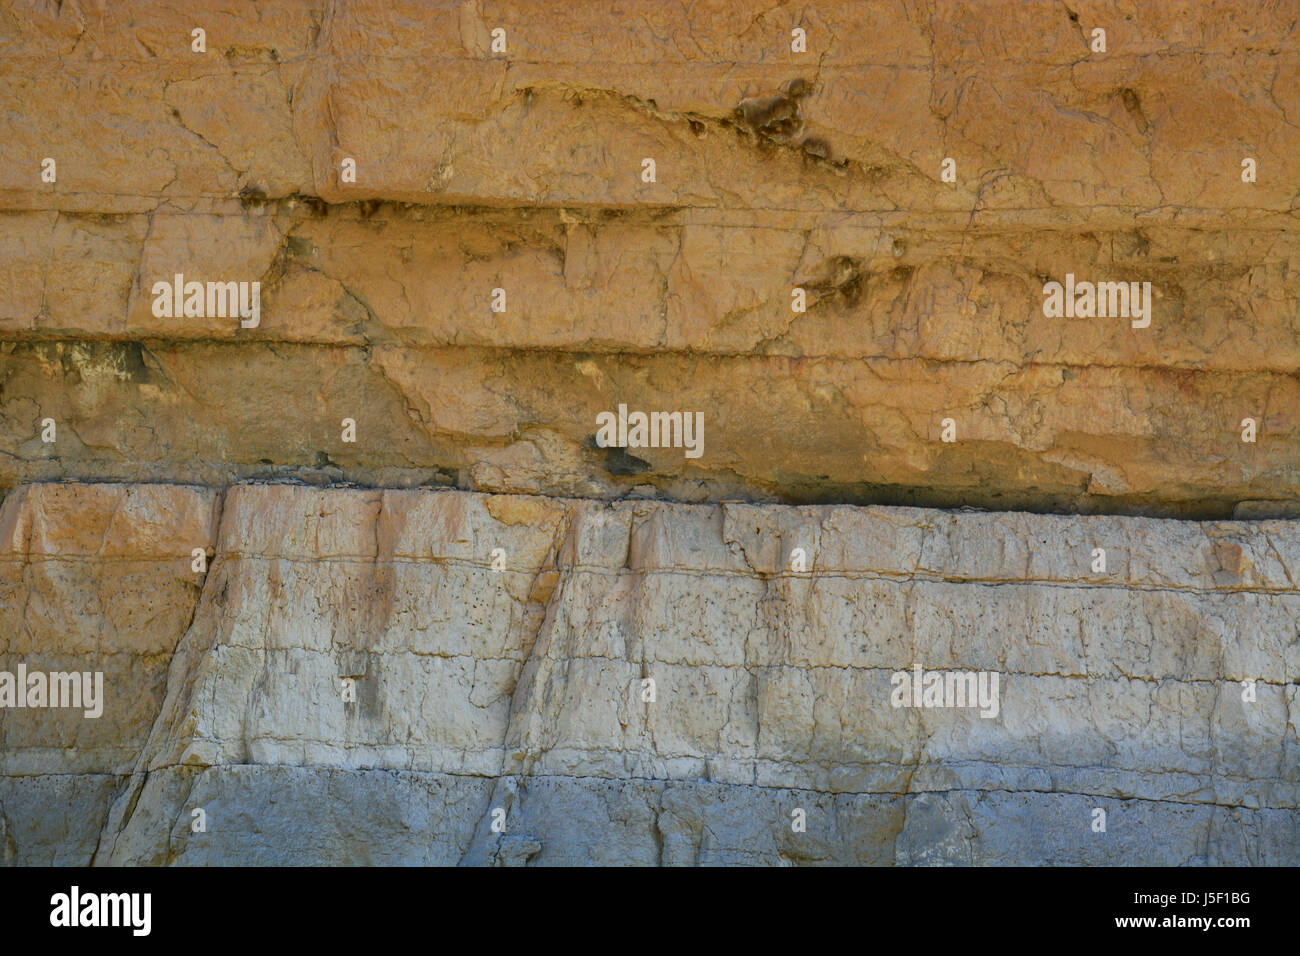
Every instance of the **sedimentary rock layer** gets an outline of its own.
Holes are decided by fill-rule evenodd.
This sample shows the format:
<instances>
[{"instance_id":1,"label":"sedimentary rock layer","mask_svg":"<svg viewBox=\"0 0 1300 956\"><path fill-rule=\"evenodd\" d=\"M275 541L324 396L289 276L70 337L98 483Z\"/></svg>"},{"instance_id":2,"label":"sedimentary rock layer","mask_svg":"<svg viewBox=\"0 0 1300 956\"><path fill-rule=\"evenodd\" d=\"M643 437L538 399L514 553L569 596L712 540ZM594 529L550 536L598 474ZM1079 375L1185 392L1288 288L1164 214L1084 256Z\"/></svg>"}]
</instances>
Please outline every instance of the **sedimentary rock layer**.
<instances>
[{"instance_id":1,"label":"sedimentary rock layer","mask_svg":"<svg viewBox=\"0 0 1300 956\"><path fill-rule=\"evenodd\" d=\"M32 486L8 497L3 510L7 612L0 670L34 659L107 673L108 698L101 724L32 710L0 710L4 808L11 861L103 862L1042 862L1295 863L1300 824L1296 731L1300 526L1294 521L1192 523L1130 518L941 513L916 509L600 502L433 491L322 490L283 485L237 486L221 495L175 486ZM998 713L892 706L890 675L916 667L1001 673ZM160 608L148 628L158 646L110 653L87 634L124 604ZM78 809L72 822L35 826L33 805L52 796ZM89 605L73 626L47 620L42 608ZM193 547L213 550L205 575L190 570ZM1106 835L1089 831L1094 807L1111 814ZM808 812L808 835L791 832L792 809ZM209 831L191 832L191 811L203 807ZM493 809L506 811L506 833L490 830ZM1092 571L1097 547L1106 549L1107 571ZM343 700L344 679L354 681L356 702ZM1255 681L1255 701L1243 701L1243 681ZM807 571L791 570L796 547Z\"/></svg>"},{"instance_id":2,"label":"sedimentary rock layer","mask_svg":"<svg viewBox=\"0 0 1300 956\"><path fill-rule=\"evenodd\" d=\"M0 859L10 863L1300 863L1297 721L1300 622L1300 35L1293 3L891 2L557 4L460 0L130 3L7 3L0 24L0 671L103 673L105 710L0 706ZM915 667L999 675L996 710L893 707L894 677ZM700 414L699 447L606 447L598 416L619 411ZM1150 285L1149 313L1074 318L1050 307L1049 284L1076 281ZM162 309L158 284L215 283L212 301ZM258 287L257 313L239 317L216 292Z\"/></svg>"},{"instance_id":3,"label":"sedimentary rock layer","mask_svg":"<svg viewBox=\"0 0 1300 956\"><path fill-rule=\"evenodd\" d=\"M13 8L1 13L0 212L0 486L53 478L192 481L210 484L269 477L613 498L644 485L681 500L843 501L1220 517L1295 513L1300 423L1296 205L1300 49L1286 5L1197 4L825 3L751 11L727 2L682 10L640 0L619 12L468 2L271 4L251 19L242 5ZM589 447L596 414L621 405L704 412L707 450L697 462L653 450L604 460ZM1065 278L1151 284L1151 323L1044 315L1044 284ZM178 275L197 282L260 282L262 309L255 328L230 315L158 315L153 287ZM358 443L341 442L342 418L358 421ZM806 30L808 53L791 52L792 28ZM41 441L46 418L59 424L59 442ZM59 163L55 182L39 176L45 157ZM956 443L938 441L943 420L954 421Z\"/></svg>"},{"instance_id":4,"label":"sedimentary rock layer","mask_svg":"<svg viewBox=\"0 0 1300 956\"><path fill-rule=\"evenodd\" d=\"M715 498L884 500L936 504L1226 515L1244 501L1263 501L1270 510L1294 507L1300 447L1294 440L1300 389L1293 375L978 363L667 355L641 356L518 351L248 344L19 343L4 358L1 413L9 437L0 479L12 482L86 474L114 479L178 477L213 484L290 469L374 484L452 484L480 490L612 498L644 485L684 500ZM682 448L599 448L597 417L622 405L634 411L669 410L704 416L699 458ZM1256 443L1242 442L1241 416L1260 408ZM59 426L57 442L42 440L47 419ZM952 420L957 441L942 442L945 419ZM345 418L355 423L355 441L345 441Z\"/></svg>"},{"instance_id":5,"label":"sedimentary rock layer","mask_svg":"<svg viewBox=\"0 0 1300 956\"><path fill-rule=\"evenodd\" d=\"M1300 174L1300 82L1294 11L1287 4L1078 3L1074 5L938 2L855 4L833 0L757 10L725 0L684 8L643 0L608 9L535 3L316 0L249 11L239 2L165 8L139 2L87 10L74 5L9 8L0 23L4 59L3 202L7 207L127 212L241 192L435 203L741 206L788 208L968 207L1110 209L1169 217L1187 210L1291 211ZM25 172L52 153L67 157L68 175L52 190ZM1243 146L1271 173L1244 191L1237 176ZM937 167L949 155L963 171L958 190L940 190ZM653 185L640 182L640 161L650 155L664 172ZM910 177L921 193L900 201L889 175ZM357 161L357 183L343 183L339 165L346 156ZM808 53L791 52L793 27L806 29ZM191 51L194 28L206 29L207 53ZM1107 30L1106 53L1092 51L1092 29ZM44 124L23 123L32 103L43 104ZM492 28L506 31L506 51L491 50Z\"/></svg>"}]
</instances>

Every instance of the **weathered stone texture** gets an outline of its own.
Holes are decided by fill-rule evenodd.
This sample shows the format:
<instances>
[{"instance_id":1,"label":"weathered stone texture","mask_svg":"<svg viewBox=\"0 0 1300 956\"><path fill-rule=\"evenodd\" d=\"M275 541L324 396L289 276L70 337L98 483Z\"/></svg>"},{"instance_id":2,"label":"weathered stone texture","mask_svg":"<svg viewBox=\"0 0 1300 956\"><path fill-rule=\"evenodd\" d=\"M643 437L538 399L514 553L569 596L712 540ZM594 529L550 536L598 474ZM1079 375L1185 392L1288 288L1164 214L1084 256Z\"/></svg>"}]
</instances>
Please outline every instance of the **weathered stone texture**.
<instances>
[{"instance_id":1,"label":"weathered stone texture","mask_svg":"<svg viewBox=\"0 0 1300 956\"><path fill-rule=\"evenodd\" d=\"M61 478L225 483L267 477L612 498L645 484L676 500L838 501L1218 517L1294 514L1300 470L1300 341L1296 219L1300 49L1287 5L1206 4L824 3L755 11L726 2L684 9L649 1L614 11L540 4L339 2L261 6L117 4L102 9L16 5L0 17L0 262L0 485ZM704 411L707 454L697 462L659 453L609 463L589 453L595 413L623 404ZM1042 285L1065 277L1152 283L1152 323L1044 317ZM154 315L152 285L180 273L192 280L262 282L262 321ZM44 417L64 429L56 448L38 441ZM793 25L808 30L808 54L788 50ZM939 423L953 418L958 446L939 445ZM343 417L361 425L356 446L340 442ZM59 160L58 182L40 182L42 157ZM1108 30L1107 53L1089 51L1092 27ZM491 27L507 30L507 53L491 53ZM208 53L189 51L194 26L207 30ZM339 181L343 157L357 159L357 183ZM1258 162L1258 182L1241 182L1242 157ZM790 311L794 287L808 291L808 312ZM1240 441L1242 419L1257 421L1258 443ZM657 160L656 183L639 178L645 156ZM957 182L940 180L943 158L956 160ZM489 309L495 288L507 291L506 312Z\"/></svg>"},{"instance_id":2,"label":"weathered stone texture","mask_svg":"<svg viewBox=\"0 0 1300 956\"><path fill-rule=\"evenodd\" d=\"M13 824L30 809L31 788L63 780L89 819L102 820L97 862L826 862L905 863L1295 862L1300 806L1295 674L1300 668L1300 530L1293 521L1188 523L1149 519L937 512L918 509L597 502L437 491L347 491L263 484L212 495L174 486L32 486L7 500L4 524L16 606L71 600L80 583L39 577L32 569L74 559L90 572L152 560L151 593L121 598L162 604L175 579L203 592L145 628L164 645L156 678L135 668L107 669L98 646L67 630L47 633L42 651L65 666L105 667L109 694L102 722L78 719L75 758L50 745L49 711L1 711L9 839L20 862L69 857L61 833ZM1000 712L891 707L890 673L914 667L1000 672ZM215 553L207 575L191 574L179 543L206 539ZM1089 842L1089 811L1099 805L1113 813L1108 842ZM789 831L793 807L809 811L808 839ZM509 815L504 838L485 823L496 806ZM189 831L193 806L209 814L209 833ZM1108 572L1091 571L1092 548L1108 548ZM792 549L805 549L808 572L789 570ZM1242 702L1242 680L1256 680L1257 701ZM343 702L342 678L355 680L357 702ZM645 677L655 679L656 701L640 700ZM492 570L494 548L504 550L506 570ZM122 746L89 735L110 728Z\"/></svg>"},{"instance_id":3,"label":"weathered stone texture","mask_svg":"<svg viewBox=\"0 0 1300 956\"><path fill-rule=\"evenodd\" d=\"M968 171L953 206L1096 208L1291 210L1297 166L1300 53L1288 4L1079 3L1075 9L1013 2L816 3L757 10L725 0L684 8L644 0L615 9L531 2L316 2L273 4L250 17L243 4L114 4L103 8L15 6L0 21L6 80L3 200L10 207L75 209L134 211L172 200L227 197L240 191L457 203L736 205L825 208L832 183L848 209L898 204L882 172L907 175L937 192L938 162L950 154ZM75 174L44 190L13 158L67 155ZM1250 193L1239 190L1234 171L1244 143L1275 173ZM805 81L785 105L740 109L745 102L780 96L792 78ZM639 161L655 155L666 172L655 185L639 182ZM354 187L340 182L337 163L350 154L362 170ZM1108 30L1108 53L1090 56L1089 31L1096 25ZM40 128L18 121L34 101L51 112ZM757 144L767 146L792 172L773 177ZM790 53L791 27L808 30L809 54ZM207 29L208 54L190 53L190 30ZM507 30L507 54L491 54L488 30Z\"/></svg>"},{"instance_id":4,"label":"weathered stone texture","mask_svg":"<svg viewBox=\"0 0 1300 956\"><path fill-rule=\"evenodd\" d=\"M208 489L145 485L109 486L49 484L16 489L0 505L0 671L14 673L21 662L31 671L101 671L111 703L100 718L86 719L80 709L0 710L0 773L22 775L119 773L131 768L161 704L174 651L197 606L202 578L190 571L194 548L213 553L219 495Z\"/></svg>"},{"instance_id":5,"label":"weathered stone texture","mask_svg":"<svg viewBox=\"0 0 1300 956\"><path fill-rule=\"evenodd\" d=\"M1300 589L1300 41L1294 3L903 0L582 4L483 0L22 3L0 10L0 668L102 670L109 700L99 720L66 710L0 708L0 859L7 863L1290 864L1300 863ZM891 707L891 674L915 666L1000 673L999 714ZM1151 321L1045 316L1043 287L1066 278L1152 284ZM618 409L703 413L703 450L597 447L597 415ZM259 282L260 318L157 315L153 286L178 274L193 282ZM808 53L791 53L791 28L807 30ZM1108 833L1090 832L1094 807L1108 810Z\"/></svg>"}]
</instances>

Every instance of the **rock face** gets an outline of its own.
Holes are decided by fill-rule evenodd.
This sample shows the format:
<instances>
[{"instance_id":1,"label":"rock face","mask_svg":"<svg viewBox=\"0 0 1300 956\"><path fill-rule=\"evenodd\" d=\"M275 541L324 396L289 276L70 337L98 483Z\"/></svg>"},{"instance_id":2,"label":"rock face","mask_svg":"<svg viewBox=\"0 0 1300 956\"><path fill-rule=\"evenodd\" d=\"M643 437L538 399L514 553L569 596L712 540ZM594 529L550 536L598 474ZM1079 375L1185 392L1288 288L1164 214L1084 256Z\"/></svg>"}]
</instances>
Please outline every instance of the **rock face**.
<instances>
[{"instance_id":1,"label":"rock face","mask_svg":"<svg viewBox=\"0 0 1300 956\"><path fill-rule=\"evenodd\" d=\"M1230 517L1243 500L1272 516L1294 513L1300 457L1300 291L1295 216L1300 167L1300 54L1290 5L1122 3L1027 9L1022 3L816 3L755 13L723 1L686 11L647 0L614 11L554 10L554 4L319 2L263 4L252 19L242 4L19 6L0 14L0 237L6 292L0 304L0 483L68 477L224 483L291 473L312 480L610 498L647 484L678 500L832 501ZM613 461L592 446L596 415L620 404L705 413L705 455L695 460L659 449ZM1066 279L1151 283L1150 327L1134 330L1129 319L1045 317L1043 285ZM261 282L260 320L155 313L155 282ZM60 423L56 447L39 440L45 417ZM57 160L57 181L41 181L42 158ZM808 53L791 52L794 28L806 31ZM343 418L357 422L357 442L340 440ZM206 52L192 52L191 30L206 30ZM1256 421L1258 441L1241 441L1243 419ZM939 441L944 419L953 419L957 442Z\"/></svg>"},{"instance_id":2,"label":"rock face","mask_svg":"<svg viewBox=\"0 0 1300 956\"><path fill-rule=\"evenodd\" d=\"M579 501L432 491L236 487L223 495L177 486L44 486L9 497L3 514L6 615L0 665L104 670L107 700L98 722L63 711L0 711L7 852L12 862L205 863L479 862L1236 863L1293 863L1300 832L1300 749L1296 742L1300 529L1293 521L1191 523L1134 518L981 514L904 508ZM982 709L896 706L893 675L915 668L999 673L993 704ZM34 809L65 793L68 820L53 828ZM205 575L191 572L191 546L215 551ZM1110 817L1106 834L1089 831L1095 807ZM1091 570L1096 547L1107 550L1107 571ZM807 832L790 829L794 810L806 812ZM194 809L205 811L207 831L192 831ZM499 807L506 831L490 829Z\"/></svg>"},{"instance_id":3,"label":"rock face","mask_svg":"<svg viewBox=\"0 0 1300 956\"><path fill-rule=\"evenodd\" d=\"M617 5L367 0L6 5L0 19L0 858L9 863L1300 863L1296 703L1300 676L1300 31L1291 3L813 1L795 6L637 1ZM101 672L103 709L6 704L4 675ZM609 447L601 417L619 411L699 416L695 441ZM934 707L906 692L930 671L999 679L988 707ZM1051 284L1118 284L1054 309ZM257 308L242 315L225 299L257 284Z\"/></svg>"}]
</instances>

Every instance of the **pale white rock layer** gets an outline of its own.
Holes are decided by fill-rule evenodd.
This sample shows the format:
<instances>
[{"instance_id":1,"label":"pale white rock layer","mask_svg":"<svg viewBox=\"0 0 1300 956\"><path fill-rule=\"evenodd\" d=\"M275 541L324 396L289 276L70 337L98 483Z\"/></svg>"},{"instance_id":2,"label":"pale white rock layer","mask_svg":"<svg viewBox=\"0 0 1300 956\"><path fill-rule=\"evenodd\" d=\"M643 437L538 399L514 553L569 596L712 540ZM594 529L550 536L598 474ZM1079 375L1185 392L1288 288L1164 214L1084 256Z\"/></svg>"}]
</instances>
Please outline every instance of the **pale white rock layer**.
<instances>
[{"instance_id":1,"label":"pale white rock layer","mask_svg":"<svg viewBox=\"0 0 1300 956\"><path fill-rule=\"evenodd\" d=\"M0 710L0 843L15 862L446 862L1292 863L1300 859L1300 753L1295 732L1300 648L1300 524L1292 521L1212 522L824 506L699 505L260 485L213 492L176 486L33 485L9 495L0 514L6 594L1 670L35 658L109 672L109 699L100 723L52 711ZM914 667L999 672L999 712L891 707L891 674ZM50 624L44 606L96 607L105 637ZM190 572L190 543L214 553L205 575ZM73 809L46 819L39 808L54 792ZM1096 807L1109 813L1107 834L1089 828ZM807 811L807 833L791 831L793 809ZM1106 548L1107 572L1092 572L1093 549ZM208 814L208 832L190 830L195 807ZM506 833L491 831L492 809L505 810ZM793 549L805 551L808 571L791 570ZM356 703L343 701L344 678L355 681ZM654 679L655 701L642 701L644 679Z\"/></svg>"}]
</instances>

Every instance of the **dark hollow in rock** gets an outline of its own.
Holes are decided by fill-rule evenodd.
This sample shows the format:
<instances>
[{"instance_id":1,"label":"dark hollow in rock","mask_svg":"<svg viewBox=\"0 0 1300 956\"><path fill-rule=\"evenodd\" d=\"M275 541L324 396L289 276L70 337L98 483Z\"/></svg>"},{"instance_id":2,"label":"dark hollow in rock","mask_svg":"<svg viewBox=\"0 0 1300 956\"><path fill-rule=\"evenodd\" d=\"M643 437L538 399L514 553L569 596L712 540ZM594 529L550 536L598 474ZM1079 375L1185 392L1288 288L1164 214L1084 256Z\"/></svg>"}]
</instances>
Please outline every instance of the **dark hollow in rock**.
<instances>
[{"instance_id":1,"label":"dark hollow in rock","mask_svg":"<svg viewBox=\"0 0 1300 956\"><path fill-rule=\"evenodd\" d=\"M653 468L649 462L629 454L625 448L605 448L606 458L605 467L610 474L616 476L627 476L639 474L649 471Z\"/></svg>"},{"instance_id":2,"label":"dark hollow in rock","mask_svg":"<svg viewBox=\"0 0 1300 956\"><path fill-rule=\"evenodd\" d=\"M736 112L750 129L768 138L781 142L788 141L802 131L804 124L798 98L808 93L808 84L803 79L795 79L786 84L782 92L772 95L747 98L741 101Z\"/></svg>"}]
</instances>

